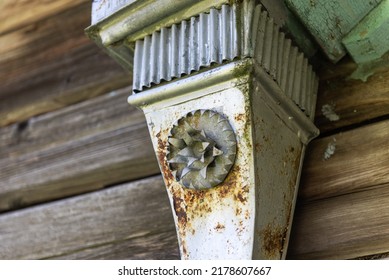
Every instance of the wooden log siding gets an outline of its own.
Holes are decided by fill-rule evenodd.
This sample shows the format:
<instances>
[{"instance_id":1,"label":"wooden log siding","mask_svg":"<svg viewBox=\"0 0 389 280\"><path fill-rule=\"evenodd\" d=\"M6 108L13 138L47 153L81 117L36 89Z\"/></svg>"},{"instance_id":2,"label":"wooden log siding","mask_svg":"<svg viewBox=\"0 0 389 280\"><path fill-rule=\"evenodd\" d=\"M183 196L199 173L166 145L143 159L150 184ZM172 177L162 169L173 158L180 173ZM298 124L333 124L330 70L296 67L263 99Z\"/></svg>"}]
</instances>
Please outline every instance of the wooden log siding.
<instances>
[{"instance_id":1,"label":"wooden log siding","mask_svg":"<svg viewBox=\"0 0 389 280\"><path fill-rule=\"evenodd\" d=\"M301 199L306 202L307 201L323 199L360 191L372 187L389 183L389 120L367 125L359 128L325 137L312 142L306 154L302 177L302 187L299 192ZM333 145L335 150L333 155L327 160L324 159L324 154L329 145Z\"/></svg>"},{"instance_id":2,"label":"wooden log siding","mask_svg":"<svg viewBox=\"0 0 389 280\"><path fill-rule=\"evenodd\" d=\"M87 0L71 0L49 1L36 1L14 0L2 0L0 3L0 7L1 11L3 11L0 15L0 35L9 31L12 30L18 29L26 25L32 24L45 18L49 17L62 11L67 10L81 3L87 3L91 1Z\"/></svg>"},{"instance_id":3,"label":"wooden log siding","mask_svg":"<svg viewBox=\"0 0 389 280\"><path fill-rule=\"evenodd\" d=\"M6 139L4 146L0 143L0 211L5 211L102 188L108 185L144 177L160 173L142 112L127 104L126 99L129 89L122 90L44 115L32 119L22 127L16 124L11 127L0 129L0 139Z\"/></svg>"},{"instance_id":4,"label":"wooden log siding","mask_svg":"<svg viewBox=\"0 0 389 280\"><path fill-rule=\"evenodd\" d=\"M387 67L375 69L375 74L370 76L366 82L350 79L350 75L356 70L357 66L349 57L347 57L336 65L323 62L321 66L320 75L319 91L316 109L315 123L322 133L328 134L335 129L339 129L347 126L351 126L385 116L389 115L389 72ZM334 113L339 117L339 121L332 121L323 114L323 106L331 106Z\"/></svg>"},{"instance_id":5,"label":"wooden log siding","mask_svg":"<svg viewBox=\"0 0 389 280\"><path fill-rule=\"evenodd\" d=\"M69 5L68 9L51 10L60 12L46 17L42 17L37 21L0 35L0 76L2 80L0 87L0 127L16 122L21 122L33 116L58 109L131 84L132 76L126 72L92 42L86 36L83 31L90 23L91 2L87 1L75 1L76 5ZM12 19L18 17L11 14ZM4 5L8 5L8 0Z\"/></svg>"},{"instance_id":6,"label":"wooden log siding","mask_svg":"<svg viewBox=\"0 0 389 280\"><path fill-rule=\"evenodd\" d=\"M293 225L288 257L292 259L349 259L364 256L389 252L389 183L370 189L336 197L317 201L298 207L295 216Z\"/></svg>"},{"instance_id":7,"label":"wooden log siding","mask_svg":"<svg viewBox=\"0 0 389 280\"><path fill-rule=\"evenodd\" d=\"M124 184L101 191L22 210L0 215L0 259L143 259L177 259L179 254L174 224L166 190L161 177L157 176L131 183Z\"/></svg>"}]
</instances>

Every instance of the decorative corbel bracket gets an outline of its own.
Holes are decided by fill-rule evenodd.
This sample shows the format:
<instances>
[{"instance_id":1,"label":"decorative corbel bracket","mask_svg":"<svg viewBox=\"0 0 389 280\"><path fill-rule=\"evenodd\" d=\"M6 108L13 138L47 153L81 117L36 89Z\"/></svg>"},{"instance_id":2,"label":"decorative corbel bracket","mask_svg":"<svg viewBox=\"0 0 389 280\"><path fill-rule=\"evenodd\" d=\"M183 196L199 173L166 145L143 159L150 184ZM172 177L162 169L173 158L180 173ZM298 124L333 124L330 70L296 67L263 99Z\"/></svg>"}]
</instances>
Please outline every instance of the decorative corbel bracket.
<instances>
[{"instance_id":1,"label":"decorative corbel bracket","mask_svg":"<svg viewBox=\"0 0 389 280\"><path fill-rule=\"evenodd\" d=\"M179 7L169 8L170 1L161 0L157 1L133 1L123 9L89 28L88 32L124 66L133 65L133 91L127 102L144 110L154 148L168 192L178 235L182 259L283 259L286 254L302 163L306 146L311 139L318 135L318 130L312 123L316 101L317 79L305 57L281 31L257 1L180 1ZM152 18L149 12L157 13L157 6L167 10L172 9L172 16ZM140 18L149 24L132 26ZM114 48L122 48L118 53Z\"/></svg>"}]
</instances>

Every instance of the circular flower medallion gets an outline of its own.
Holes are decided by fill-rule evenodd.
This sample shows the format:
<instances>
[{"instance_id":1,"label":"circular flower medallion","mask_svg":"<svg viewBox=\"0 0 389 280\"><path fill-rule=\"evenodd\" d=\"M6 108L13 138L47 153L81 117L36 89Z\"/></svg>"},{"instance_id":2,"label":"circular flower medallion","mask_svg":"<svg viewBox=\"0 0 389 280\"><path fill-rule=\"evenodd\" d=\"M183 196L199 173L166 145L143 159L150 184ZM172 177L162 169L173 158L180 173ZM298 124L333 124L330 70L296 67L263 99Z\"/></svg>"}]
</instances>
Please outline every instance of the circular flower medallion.
<instances>
[{"instance_id":1,"label":"circular flower medallion","mask_svg":"<svg viewBox=\"0 0 389 280\"><path fill-rule=\"evenodd\" d=\"M177 121L171 130L168 139L169 144L167 158L170 170L177 181L181 183L184 187L194 189L204 189L211 188L223 182L234 162L236 153L236 141L235 134L227 119L218 113L211 110L197 110L189 113Z\"/></svg>"}]
</instances>

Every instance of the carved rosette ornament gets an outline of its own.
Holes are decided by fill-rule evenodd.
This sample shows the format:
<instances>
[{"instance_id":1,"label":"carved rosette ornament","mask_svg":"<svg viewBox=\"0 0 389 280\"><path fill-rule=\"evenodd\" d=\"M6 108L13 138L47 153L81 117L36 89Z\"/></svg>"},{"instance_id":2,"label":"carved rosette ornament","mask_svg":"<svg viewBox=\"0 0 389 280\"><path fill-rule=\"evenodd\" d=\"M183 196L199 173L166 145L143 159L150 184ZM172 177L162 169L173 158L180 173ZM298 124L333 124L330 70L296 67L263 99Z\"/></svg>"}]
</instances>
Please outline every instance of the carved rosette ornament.
<instances>
[{"instance_id":1,"label":"carved rosette ornament","mask_svg":"<svg viewBox=\"0 0 389 280\"><path fill-rule=\"evenodd\" d=\"M170 169L176 180L181 183L184 187L192 189L206 189L214 187L223 182L232 166L234 162L236 153L236 143L235 134L227 119L218 113L211 110L197 110L187 114L176 122L171 131L168 140L169 144L167 157Z\"/></svg>"}]
</instances>

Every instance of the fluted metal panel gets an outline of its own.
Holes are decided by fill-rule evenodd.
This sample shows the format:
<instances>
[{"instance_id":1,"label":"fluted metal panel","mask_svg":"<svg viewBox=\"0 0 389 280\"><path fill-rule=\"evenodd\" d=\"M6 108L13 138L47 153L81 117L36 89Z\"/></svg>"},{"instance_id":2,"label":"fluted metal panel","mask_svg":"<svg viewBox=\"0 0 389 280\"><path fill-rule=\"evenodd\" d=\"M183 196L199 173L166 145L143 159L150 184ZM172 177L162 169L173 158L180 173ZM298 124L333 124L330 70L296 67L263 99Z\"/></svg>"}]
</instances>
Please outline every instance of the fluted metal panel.
<instances>
[{"instance_id":1,"label":"fluted metal panel","mask_svg":"<svg viewBox=\"0 0 389 280\"><path fill-rule=\"evenodd\" d=\"M164 28L136 42L134 64L134 83L133 89L135 93L156 84L178 78L200 70L201 67L208 67L212 64L220 64L226 61L231 61L235 58L252 57L273 79L287 96L308 116L312 118L314 113L312 104L316 97L317 79L307 59L285 35L256 1L244 1L243 6L239 9L234 5L224 5L219 9L212 9L207 13L203 13L168 28Z\"/></svg>"},{"instance_id":2,"label":"fluted metal panel","mask_svg":"<svg viewBox=\"0 0 389 280\"><path fill-rule=\"evenodd\" d=\"M174 78L178 78L184 75L187 75L194 71L198 71L202 67L206 67L214 63L220 64L224 61L230 61L239 56L236 13L235 6L222 5L221 10L211 9L209 13L203 13L198 16L174 25L169 28L165 28L152 34L136 42L134 65L134 92L142 91L145 87L149 87L164 80L169 81Z\"/></svg>"},{"instance_id":3,"label":"fluted metal panel","mask_svg":"<svg viewBox=\"0 0 389 280\"><path fill-rule=\"evenodd\" d=\"M317 78L312 71L312 67L308 65L308 61L300 51L293 45L290 39L285 38L285 35L280 31L278 26L274 23L273 19L268 17L268 13L264 11L257 12L257 8L261 6L257 4L252 21L258 25L252 27L253 29L251 34L256 34L253 39L253 57L271 76L280 87L285 94L292 99L294 103L312 119L314 114L314 107L311 103L316 101Z\"/></svg>"}]
</instances>

